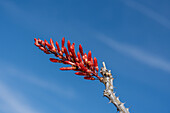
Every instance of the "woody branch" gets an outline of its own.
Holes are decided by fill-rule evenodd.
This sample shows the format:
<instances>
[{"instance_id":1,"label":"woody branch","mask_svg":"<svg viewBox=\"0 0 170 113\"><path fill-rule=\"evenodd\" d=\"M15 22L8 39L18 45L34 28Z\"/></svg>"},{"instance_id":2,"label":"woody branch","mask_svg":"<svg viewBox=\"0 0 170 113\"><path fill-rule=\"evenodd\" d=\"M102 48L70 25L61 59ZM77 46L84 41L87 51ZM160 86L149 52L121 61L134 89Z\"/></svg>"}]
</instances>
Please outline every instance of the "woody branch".
<instances>
[{"instance_id":1,"label":"woody branch","mask_svg":"<svg viewBox=\"0 0 170 113\"><path fill-rule=\"evenodd\" d=\"M113 82L114 78L112 76L111 71L106 69L105 63L103 61L103 66L100 71L101 75L102 73L103 79L101 81L105 86L104 94L102 94L110 100L109 104L110 103L113 103L116 107L118 112L119 110L119 113L130 113L129 110L129 108L125 108L124 103L122 103L119 99L119 97L116 97L115 93L112 91L114 91L113 88L114 90Z\"/></svg>"}]
</instances>

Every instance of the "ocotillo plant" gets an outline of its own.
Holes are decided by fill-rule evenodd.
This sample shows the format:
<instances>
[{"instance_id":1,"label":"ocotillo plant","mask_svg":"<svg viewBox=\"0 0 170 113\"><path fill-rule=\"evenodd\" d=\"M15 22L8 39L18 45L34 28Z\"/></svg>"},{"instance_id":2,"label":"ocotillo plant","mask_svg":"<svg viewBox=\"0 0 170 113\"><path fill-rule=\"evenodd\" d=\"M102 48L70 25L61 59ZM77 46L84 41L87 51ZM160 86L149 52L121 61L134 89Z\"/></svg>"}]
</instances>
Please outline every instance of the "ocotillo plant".
<instances>
[{"instance_id":1,"label":"ocotillo plant","mask_svg":"<svg viewBox=\"0 0 170 113\"><path fill-rule=\"evenodd\" d=\"M114 89L113 82L114 79L112 75L110 70L107 70L104 62L103 61L103 66L100 71L101 75L100 77L98 74L99 68L98 66L97 59L96 57L92 58L92 54L90 50L88 53L89 54L84 53L83 49L80 43L79 48L79 53L78 51L76 55L75 48L75 43L72 43L72 45L68 39L67 46L67 48L65 46L65 39L63 36L62 40L62 44L61 49L57 41L56 42L56 48L55 46L52 39L50 39L50 43L48 43L45 39L44 41L39 39L34 38L35 42L35 45L46 54L54 54L56 58L50 58L50 61L56 63L61 63L71 65L71 67L61 67L60 70L71 70L76 71L75 75L79 75L84 77L84 79L89 80L98 80L105 85L104 96L108 98L110 101L110 103L112 103L116 106L117 110L120 113L130 113L129 110L129 108L125 108L124 103L122 103L119 99L119 97L116 97L116 96L113 90ZM66 49L68 48L68 50Z\"/></svg>"}]
</instances>

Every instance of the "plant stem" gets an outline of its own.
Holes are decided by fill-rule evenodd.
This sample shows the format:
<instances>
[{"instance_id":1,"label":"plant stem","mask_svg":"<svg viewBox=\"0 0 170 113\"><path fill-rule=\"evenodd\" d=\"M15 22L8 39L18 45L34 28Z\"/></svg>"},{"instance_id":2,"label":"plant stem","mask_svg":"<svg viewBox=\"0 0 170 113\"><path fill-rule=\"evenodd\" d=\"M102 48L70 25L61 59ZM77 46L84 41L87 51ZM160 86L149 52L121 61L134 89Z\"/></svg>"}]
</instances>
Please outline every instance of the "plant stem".
<instances>
[{"instance_id":1,"label":"plant stem","mask_svg":"<svg viewBox=\"0 0 170 113\"><path fill-rule=\"evenodd\" d=\"M99 81L102 82L105 86L105 88L103 96L107 97L110 101L109 103L112 103L116 106L117 110L118 111L120 112L118 113L130 113L129 110L129 108L125 108L124 103L122 103L119 99L119 97L116 97L115 93L113 91L114 88L113 83L114 78L112 77L111 70L107 70L104 62L103 61L103 66L100 71L100 73L104 76L102 77L104 78Z\"/></svg>"}]
</instances>

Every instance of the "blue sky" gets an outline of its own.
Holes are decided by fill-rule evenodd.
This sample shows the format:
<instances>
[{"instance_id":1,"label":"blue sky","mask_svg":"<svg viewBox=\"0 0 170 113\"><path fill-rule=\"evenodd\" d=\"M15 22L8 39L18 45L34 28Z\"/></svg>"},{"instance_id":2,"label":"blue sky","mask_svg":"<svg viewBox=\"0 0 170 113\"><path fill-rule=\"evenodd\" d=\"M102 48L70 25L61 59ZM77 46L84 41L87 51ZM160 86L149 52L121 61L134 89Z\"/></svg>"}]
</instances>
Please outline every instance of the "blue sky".
<instances>
[{"instance_id":1,"label":"blue sky","mask_svg":"<svg viewBox=\"0 0 170 113\"><path fill-rule=\"evenodd\" d=\"M53 55L46 55L34 46L34 37L48 40L51 38L55 41L61 42L62 37L76 43L76 50L78 50L78 46L81 42L85 52L92 51L92 55L98 58L99 67L101 67L102 61L105 61L107 68L112 70L112 74L116 77L114 84L117 89L115 89L122 102L126 102L125 106L130 108L130 113L169 113L170 89L170 22L170 0L106 0L104 1L98 0L31 0L27 1L21 0L0 0L0 37L1 41L0 70L0 113L112 113L116 113L116 109L112 104L108 104L108 99L103 97L104 85L96 81L89 81L85 80L81 77L74 75L74 72L63 72L58 69L65 65L59 64L54 64L48 60Z\"/></svg>"}]
</instances>

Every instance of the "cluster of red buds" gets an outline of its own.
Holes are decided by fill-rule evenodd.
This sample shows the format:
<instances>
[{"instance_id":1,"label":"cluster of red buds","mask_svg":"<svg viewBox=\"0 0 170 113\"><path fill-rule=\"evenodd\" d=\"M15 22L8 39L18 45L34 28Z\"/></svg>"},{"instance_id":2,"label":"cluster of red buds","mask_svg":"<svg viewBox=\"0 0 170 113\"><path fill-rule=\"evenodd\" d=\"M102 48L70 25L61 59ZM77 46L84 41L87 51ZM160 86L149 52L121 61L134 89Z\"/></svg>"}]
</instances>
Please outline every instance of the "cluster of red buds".
<instances>
[{"instance_id":1,"label":"cluster of red buds","mask_svg":"<svg viewBox=\"0 0 170 113\"><path fill-rule=\"evenodd\" d=\"M95 56L93 60L92 55L90 50L87 55L85 52L84 54L81 44L79 46L79 53L78 51L76 56L75 47L74 48L75 44L74 42L72 45L68 39L67 45L68 51L64 45L65 43L65 39L63 36L62 41L62 45L60 49L58 42L56 40L56 48L55 46L52 39L50 39L50 43L49 43L45 40L43 41L38 38L39 39L34 38L35 42L35 45L45 53L48 54L53 54L59 59L51 58L50 59L51 62L67 64L71 65L71 67L63 67L59 69L62 70L71 70L78 71L74 74L84 76L84 79L91 80L100 80L103 78L97 75L99 70L97 60Z\"/></svg>"}]
</instances>

